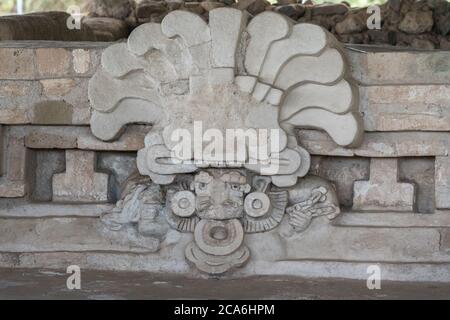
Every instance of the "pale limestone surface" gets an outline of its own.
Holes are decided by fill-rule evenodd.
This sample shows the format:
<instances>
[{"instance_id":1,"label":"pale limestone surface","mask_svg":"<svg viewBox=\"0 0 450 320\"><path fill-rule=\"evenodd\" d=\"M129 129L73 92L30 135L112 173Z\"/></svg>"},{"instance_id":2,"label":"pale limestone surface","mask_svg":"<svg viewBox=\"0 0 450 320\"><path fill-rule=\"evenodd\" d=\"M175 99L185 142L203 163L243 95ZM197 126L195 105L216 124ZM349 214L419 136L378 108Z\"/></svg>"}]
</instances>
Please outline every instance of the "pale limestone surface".
<instances>
[{"instance_id":1,"label":"pale limestone surface","mask_svg":"<svg viewBox=\"0 0 450 320\"><path fill-rule=\"evenodd\" d=\"M414 211L415 201L415 184L398 181L398 160L381 158L377 159L373 158L370 163L370 181L355 181L354 187L353 209L365 211L406 211L410 212Z\"/></svg>"},{"instance_id":2,"label":"pale limestone surface","mask_svg":"<svg viewBox=\"0 0 450 320\"><path fill-rule=\"evenodd\" d=\"M450 209L450 157L436 157L435 168L435 183L436 181L435 189L436 207L440 209Z\"/></svg>"},{"instance_id":3,"label":"pale limestone surface","mask_svg":"<svg viewBox=\"0 0 450 320\"><path fill-rule=\"evenodd\" d=\"M450 85L405 85L403 86L376 86L362 87L360 92L361 96L361 111L365 113L364 122L365 131L450 131L450 108L448 102L450 95Z\"/></svg>"},{"instance_id":4,"label":"pale limestone surface","mask_svg":"<svg viewBox=\"0 0 450 320\"><path fill-rule=\"evenodd\" d=\"M29 159L29 152L24 145L24 136L21 132L17 132L12 130L6 130L2 128L0 132L3 141L2 145L4 154L2 161L2 176L0 179L0 196L6 198L17 198L26 196L28 186L26 183L26 166Z\"/></svg>"},{"instance_id":5,"label":"pale limestone surface","mask_svg":"<svg viewBox=\"0 0 450 320\"><path fill-rule=\"evenodd\" d=\"M58 202L104 202L108 201L108 174L95 172L95 153L91 151L66 150L66 169L65 173L57 174L53 176L53 201Z\"/></svg>"}]
</instances>

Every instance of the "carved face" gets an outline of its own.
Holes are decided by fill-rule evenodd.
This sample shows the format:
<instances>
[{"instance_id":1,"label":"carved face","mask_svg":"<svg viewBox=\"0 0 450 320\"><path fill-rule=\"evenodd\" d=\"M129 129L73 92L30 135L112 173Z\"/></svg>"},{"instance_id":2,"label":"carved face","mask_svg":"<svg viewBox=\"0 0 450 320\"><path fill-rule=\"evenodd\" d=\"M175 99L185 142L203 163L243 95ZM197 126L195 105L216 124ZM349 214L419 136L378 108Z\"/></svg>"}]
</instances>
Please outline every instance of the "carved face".
<instances>
[{"instance_id":1,"label":"carved face","mask_svg":"<svg viewBox=\"0 0 450 320\"><path fill-rule=\"evenodd\" d=\"M196 206L198 217L210 219L228 219L243 217L244 201L244 195L250 191L250 185L246 183L246 177L238 171L223 172L220 169L219 172L210 173L203 171L196 175L193 183L191 187L196 195Z\"/></svg>"}]
</instances>

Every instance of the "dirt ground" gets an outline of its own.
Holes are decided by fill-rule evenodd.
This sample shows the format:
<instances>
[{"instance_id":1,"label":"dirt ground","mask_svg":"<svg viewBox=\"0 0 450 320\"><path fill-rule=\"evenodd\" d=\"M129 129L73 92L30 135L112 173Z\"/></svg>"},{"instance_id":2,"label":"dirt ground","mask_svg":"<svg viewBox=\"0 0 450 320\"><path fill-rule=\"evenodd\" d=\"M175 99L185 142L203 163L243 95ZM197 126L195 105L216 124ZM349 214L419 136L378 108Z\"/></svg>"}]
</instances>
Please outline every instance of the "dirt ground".
<instances>
[{"instance_id":1,"label":"dirt ground","mask_svg":"<svg viewBox=\"0 0 450 320\"><path fill-rule=\"evenodd\" d=\"M116 272L81 270L81 289L68 290L66 282L69 275L65 271L26 269L0 269L0 299L90 299L94 300L115 299L287 299L450 299L450 284L417 282L395 282L387 281L381 282L381 290L368 290L365 281L357 280L333 279L310 279L274 276L254 277L242 279L225 280L211 279L190 279L179 276L132 272Z\"/></svg>"}]
</instances>

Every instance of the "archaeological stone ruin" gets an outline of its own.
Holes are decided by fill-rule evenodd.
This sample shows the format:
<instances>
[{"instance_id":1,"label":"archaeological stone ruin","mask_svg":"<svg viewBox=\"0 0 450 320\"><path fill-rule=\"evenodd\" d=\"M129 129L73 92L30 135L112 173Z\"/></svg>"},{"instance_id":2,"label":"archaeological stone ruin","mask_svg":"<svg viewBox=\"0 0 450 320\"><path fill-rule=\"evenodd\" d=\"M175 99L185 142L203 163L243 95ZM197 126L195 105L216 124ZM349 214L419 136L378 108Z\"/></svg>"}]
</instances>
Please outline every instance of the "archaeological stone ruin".
<instances>
[{"instance_id":1,"label":"archaeological stone ruin","mask_svg":"<svg viewBox=\"0 0 450 320\"><path fill-rule=\"evenodd\" d=\"M221 2L157 2L165 8L155 12L156 2L145 1L138 8L135 4L108 11L100 6L92 8L89 27L73 34L41 29L48 37L27 38L34 20L47 19L49 14L15 17L25 20L22 31L0 32L0 104L1 143L0 212L0 267L64 269L71 264L85 269L143 271L202 277L236 278L257 275L279 275L366 279L368 266L379 265L385 280L450 282L450 52L445 50L448 31L442 33L433 19L439 2L389 1L384 7L399 5L400 31L379 31L406 35L416 20L406 26L405 15L431 15L431 27L419 30L421 43L404 40L394 43L364 41L374 34L344 22L354 16L346 4L313 6L288 2L267 9L264 1ZM286 7L305 10L309 16L343 16L332 28L292 15ZM402 6L415 7L417 11L401 11ZM350 25L356 32L339 32ZM185 10L195 4L203 10ZM63 13L52 13L53 17L68 17ZM107 24L108 19L119 20L118 24ZM360 36L363 41L345 41ZM0 25L11 23L0 17Z\"/></svg>"}]
</instances>

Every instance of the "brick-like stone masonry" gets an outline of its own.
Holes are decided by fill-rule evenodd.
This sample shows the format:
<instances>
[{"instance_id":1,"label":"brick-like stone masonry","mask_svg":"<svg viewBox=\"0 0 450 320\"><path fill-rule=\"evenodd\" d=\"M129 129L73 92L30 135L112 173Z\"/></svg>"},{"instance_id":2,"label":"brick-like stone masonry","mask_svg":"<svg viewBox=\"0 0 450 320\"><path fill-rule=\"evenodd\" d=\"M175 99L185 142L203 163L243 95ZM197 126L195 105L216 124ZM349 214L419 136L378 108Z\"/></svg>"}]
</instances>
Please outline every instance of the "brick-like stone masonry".
<instances>
[{"instance_id":1,"label":"brick-like stone masonry","mask_svg":"<svg viewBox=\"0 0 450 320\"><path fill-rule=\"evenodd\" d=\"M0 60L9 62L0 64L0 110L1 140L0 214L1 218L0 265L9 267L7 256L21 253L15 266L62 266L66 261L76 258L91 267L124 266L137 271L143 268L139 256L106 257L105 251L148 253L137 241L132 247L123 239L112 246L108 239L91 233L99 215L111 207L122 191L121 184L136 168L135 160L136 151L144 147L144 137L151 127L140 125L129 126L117 142L104 142L94 137L89 127L91 112L87 91L89 78L96 72L104 46L94 42L82 44L27 42L0 45ZM437 262L448 263L450 216L449 106L446 99L450 85L450 67L447 52L381 51L348 47L346 52L352 67L352 74L360 86L360 108L363 113L365 136L360 147L347 149L338 146L323 132L305 129L298 132L301 141L313 157L311 172L334 182L344 213L330 229L316 230L313 224L310 229L318 234L306 236L303 249L286 246L289 259L303 261L308 259L340 261L347 258L354 262L369 261L419 263L425 268L438 268ZM54 230L48 240L39 235L43 230ZM46 191L37 194L33 191L37 184ZM364 245L370 240L375 244L370 250ZM442 280L442 273L436 272L433 279ZM58 161L49 167L41 161ZM81 256L84 252L99 251ZM144 248L153 248L147 242ZM61 256L54 252L66 252Z\"/></svg>"}]
</instances>

